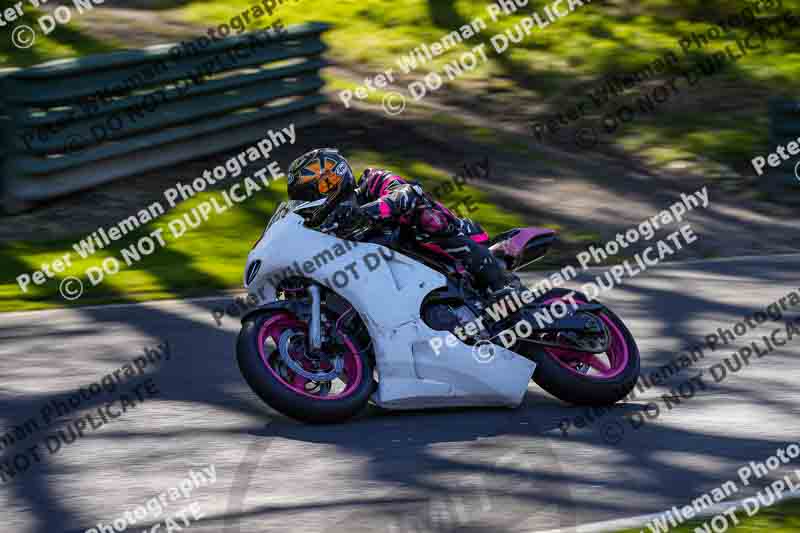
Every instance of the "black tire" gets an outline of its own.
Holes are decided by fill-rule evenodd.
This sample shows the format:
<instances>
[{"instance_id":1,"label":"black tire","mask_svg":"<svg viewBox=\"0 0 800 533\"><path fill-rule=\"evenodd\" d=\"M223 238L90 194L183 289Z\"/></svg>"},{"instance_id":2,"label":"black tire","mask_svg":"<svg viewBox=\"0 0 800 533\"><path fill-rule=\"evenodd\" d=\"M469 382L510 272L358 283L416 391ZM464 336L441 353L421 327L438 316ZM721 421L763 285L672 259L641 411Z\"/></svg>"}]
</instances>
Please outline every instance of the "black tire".
<instances>
[{"instance_id":1,"label":"black tire","mask_svg":"<svg viewBox=\"0 0 800 533\"><path fill-rule=\"evenodd\" d=\"M536 384L558 399L571 404L583 406L604 406L614 404L627 396L637 383L640 372L640 356L638 348L632 335L620 318L608 309L602 313L610 319L623 335L627 344L629 353L628 362L623 371L613 378L603 379L582 376L565 368L541 347L528 343L521 343L520 351L525 350L525 355L537 363L533 378ZM575 297L588 303L588 299L583 293L562 289L553 289L535 301L540 302L574 293Z\"/></svg>"},{"instance_id":2,"label":"black tire","mask_svg":"<svg viewBox=\"0 0 800 533\"><path fill-rule=\"evenodd\" d=\"M267 404L285 415L304 422L318 424L342 422L351 418L357 414L366 406L375 386L373 378L373 365L362 349L358 356L361 360L362 370L361 380L356 390L346 398L326 400L315 400L294 391L287 387L266 369L259 352L258 341L258 334L265 321L275 315L287 311L269 311L246 318L237 340L237 360L241 373L252 390Z\"/></svg>"}]
</instances>

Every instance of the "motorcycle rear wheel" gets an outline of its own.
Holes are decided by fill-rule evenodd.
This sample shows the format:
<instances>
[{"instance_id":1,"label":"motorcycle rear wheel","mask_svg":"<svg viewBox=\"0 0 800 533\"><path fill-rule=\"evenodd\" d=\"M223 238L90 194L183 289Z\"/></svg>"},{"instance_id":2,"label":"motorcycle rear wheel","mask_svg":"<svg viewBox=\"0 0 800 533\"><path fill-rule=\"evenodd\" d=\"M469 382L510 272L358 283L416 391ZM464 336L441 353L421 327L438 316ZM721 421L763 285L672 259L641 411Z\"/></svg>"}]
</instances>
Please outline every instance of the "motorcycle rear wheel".
<instances>
[{"instance_id":1,"label":"motorcycle rear wheel","mask_svg":"<svg viewBox=\"0 0 800 533\"><path fill-rule=\"evenodd\" d=\"M640 354L633 336L619 317L611 311L607 309L598 314L609 332L611 342L606 354L599 357L583 352L577 352L564 349L539 346L531 343L520 342L520 349L529 358L538 364L533 377L535 383L552 395L563 401L574 405L589 406L602 406L614 404L627 396L635 386L640 374ZM584 294L564 289L554 289L536 300L541 303L549 303L556 300L563 300L567 294L574 294L573 299L579 303L590 302ZM604 356L608 362L603 361Z\"/></svg>"}]
</instances>

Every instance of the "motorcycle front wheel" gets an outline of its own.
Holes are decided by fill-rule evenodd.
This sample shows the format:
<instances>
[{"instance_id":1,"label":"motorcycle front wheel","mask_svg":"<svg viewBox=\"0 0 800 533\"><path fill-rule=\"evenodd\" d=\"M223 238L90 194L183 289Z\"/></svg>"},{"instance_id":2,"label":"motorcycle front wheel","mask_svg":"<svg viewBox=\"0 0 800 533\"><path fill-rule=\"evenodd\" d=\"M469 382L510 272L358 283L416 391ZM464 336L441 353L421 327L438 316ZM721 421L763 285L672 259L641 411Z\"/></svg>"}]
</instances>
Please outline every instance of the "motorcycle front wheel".
<instances>
[{"instance_id":1,"label":"motorcycle front wheel","mask_svg":"<svg viewBox=\"0 0 800 533\"><path fill-rule=\"evenodd\" d=\"M309 423L335 423L350 419L365 407L374 388L372 363L354 341L343 333L341 351L326 358L314 357L307 351L308 325L285 310L276 310L249 317L244 322L237 341L237 361L243 377L256 394L271 407L292 418Z\"/></svg>"}]
</instances>

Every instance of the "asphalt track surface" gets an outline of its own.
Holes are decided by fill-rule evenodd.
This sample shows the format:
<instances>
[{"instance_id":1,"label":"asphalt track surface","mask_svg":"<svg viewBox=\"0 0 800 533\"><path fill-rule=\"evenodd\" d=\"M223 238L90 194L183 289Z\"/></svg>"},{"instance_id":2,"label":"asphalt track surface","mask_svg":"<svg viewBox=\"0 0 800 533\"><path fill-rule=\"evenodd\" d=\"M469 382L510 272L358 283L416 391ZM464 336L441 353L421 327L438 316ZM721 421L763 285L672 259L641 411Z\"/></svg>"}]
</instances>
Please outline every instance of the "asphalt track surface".
<instances>
[{"instance_id":1,"label":"asphalt track surface","mask_svg":"<svg viewBox=\"0 0 800 533\"><path fill-rule=\"evenodd\" d=\"M171 358L148 367L124 389L151 378L158 392L96 430L51 454L45 448L57 425L45 428L0 451L0 465L38 443L41 459L0 484L0 530L11 532L78 532L110 522L185 479L190 471L213 465L218 480L169 505L164 514L150 513L126 531L147 531L193 501L204 517L170 530L191 532L474 531L511 532L562 529L678 507L728 480L736 480L736 470L750 460L763 460L788 443L800 440L797 417L800 406L800 337L717 384L706 370L733 352L733 344L706 355L696 366L705 370L707 389L668 412L660 400L670 386L651 388L623 410L637 413L650 401L658 401L663 413L637 431L621 416L609 414L587 427L561 432L560 421L583 412L562 404L532 384L520 409L477 409L389 413L373 409L348 424L312 428L281 417L261 403L243 382L234 359L234 343L239 323L229 316L217 327L209 310L230 298L167 302L0 315L0 435L40 413L51 400L93 383L159 344L169 342ZM673 264L646 272L601 298L623 318L638 340L645 374L656 369L719 327L728 327L800 286L800 254ZM770 333L783 322L768 322L735 342L737 348ZM82 402L79 415L112 399L104 394ZM682 383L699 372L693 367L672 378L671 385ZM784 318L800 318L800 306Z\"/></svg>"}]
</instances>

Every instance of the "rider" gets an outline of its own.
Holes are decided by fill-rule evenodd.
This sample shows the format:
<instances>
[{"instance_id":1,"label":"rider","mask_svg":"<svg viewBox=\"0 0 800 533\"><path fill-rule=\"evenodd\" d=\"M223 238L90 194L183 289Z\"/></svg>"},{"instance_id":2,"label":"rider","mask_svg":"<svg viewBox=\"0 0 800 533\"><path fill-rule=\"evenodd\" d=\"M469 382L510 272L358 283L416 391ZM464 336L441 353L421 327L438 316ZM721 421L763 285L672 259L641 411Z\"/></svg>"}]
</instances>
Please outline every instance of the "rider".
<instances>
[{"instance_id":1,"label":"rider","mask_svg":"<svg viewBox=\"0 0 800 533\"><path fill-rule=\"evenodd\" d=\"M424 192L421 186L414 182L410 183L386 169L366 168L357 184L347 160L336 149L322 148L305 153L291 164L288 174L288 192L291 200L314 201L326 197L324 212L326 216L336 210L343 216L350 218L365 216L374 221L389 219L397 223L411 226L415 231L416 239L424 245L437 246L453 257L461 261L473 276L481 289L485 289L491 298L499 298L512 290L494 257L484 244L489 236L479 225L468 218L459 218Z\"/></svg>"}]
</instances>

